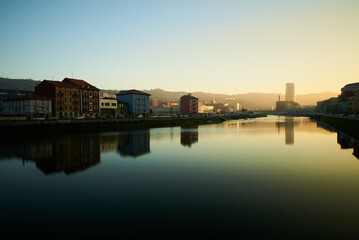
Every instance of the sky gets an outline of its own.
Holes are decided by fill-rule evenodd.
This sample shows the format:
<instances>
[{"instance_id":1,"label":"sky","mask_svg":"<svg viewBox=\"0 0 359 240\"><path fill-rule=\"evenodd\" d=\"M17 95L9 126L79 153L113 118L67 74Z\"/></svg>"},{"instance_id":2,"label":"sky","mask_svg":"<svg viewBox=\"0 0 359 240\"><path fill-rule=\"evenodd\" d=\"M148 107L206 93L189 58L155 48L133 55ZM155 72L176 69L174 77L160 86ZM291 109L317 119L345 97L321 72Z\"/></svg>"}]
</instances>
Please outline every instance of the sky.
<instances>
[{"instance_id":1,"label":"sky","mask_svg":"<svg viewBox=\"0 0 359 240\"><path fill-rule=\"evenodd\" d=\"M234 94L255 92L268 93L285 93L285 83L295 83L295 94L303 94L325 92L339 92L345 84L359 82L359 0L353 0L215 0L130 0L126 1L94 0L0 0L0 77L58 80L68 77L82 79L101 89L133 89L148 90L158 88L170 91L203 92Z\"/></svg>"}]
</instances>

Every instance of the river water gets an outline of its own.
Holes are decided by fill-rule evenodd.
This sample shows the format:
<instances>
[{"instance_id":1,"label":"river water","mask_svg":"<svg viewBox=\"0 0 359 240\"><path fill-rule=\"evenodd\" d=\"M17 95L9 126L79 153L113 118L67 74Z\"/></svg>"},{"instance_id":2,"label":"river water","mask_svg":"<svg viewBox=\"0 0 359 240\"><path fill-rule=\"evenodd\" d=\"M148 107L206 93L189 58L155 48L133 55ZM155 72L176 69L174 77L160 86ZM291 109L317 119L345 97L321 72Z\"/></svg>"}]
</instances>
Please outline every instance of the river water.
<instances>
[{"instance_id":1,"label":"river water","mask_svg":"<svg viewBox=\"0 0 359 240\"><path fill-rule=\"evenodd\" d=\"M2 140L0 148L0 236L8 235L31 236L123 237L164 238L168 239L213 237L220 239L244 237L284 237L288 239L329 238L346 239L359 237L359 144L358 140L337 132L329 127L306 118L269 116L265 118L227 121L223 123L188 127L160 128L122 132L107 132L87 134L74 134L8 141Z\"/></svg>"}]
</instances>

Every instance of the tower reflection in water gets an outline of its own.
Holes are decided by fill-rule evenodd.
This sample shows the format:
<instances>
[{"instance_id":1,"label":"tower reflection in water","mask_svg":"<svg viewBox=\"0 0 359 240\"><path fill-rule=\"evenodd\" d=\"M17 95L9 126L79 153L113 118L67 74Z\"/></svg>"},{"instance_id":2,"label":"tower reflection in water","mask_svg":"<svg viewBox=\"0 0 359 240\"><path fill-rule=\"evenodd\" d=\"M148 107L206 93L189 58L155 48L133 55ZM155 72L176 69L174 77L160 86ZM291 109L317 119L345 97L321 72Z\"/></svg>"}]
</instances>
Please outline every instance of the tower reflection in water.
<instances>
[{"instance_id":1,"label":"tower reflection in water","mask_svg":"<svg viewBox=\"0 0 359 240\"><path fill-rule=\"evenodd\" d=\"M198 126L194 126L190 127L181 127L181 145L189 147L191 147L193 143L194 144L198 142Z\"/></svg>"},{"instance_id":2,"label":"tower reflection in water","mask_svg":"<svg viewBox=\"0 0 359 240\"><path fill-rule=\"evenodd\" d=\"M285 118L284 122L276 122L276 126L279 134L282 128L284 128L285 132L285 144L288 145L293 145L294 143L294 127L296 123L293 117L285 117Z\"/></svg>"},{"instance_id":3,"label":"tower reflection in water","mask_svg":"<svg viewBox=\"0 0 359 240\"><path fill-rule=\"evenodd\" d=\"M336 132L337 134L337 143L340 145L341 149L349 149L353 148L353 154L358 160L359 158L359 140L353 137L338 131L334 128L329 125L326 124L318 121L317 124L318 127L325 129L331 132Z\"/></svg>"}]
</instances>

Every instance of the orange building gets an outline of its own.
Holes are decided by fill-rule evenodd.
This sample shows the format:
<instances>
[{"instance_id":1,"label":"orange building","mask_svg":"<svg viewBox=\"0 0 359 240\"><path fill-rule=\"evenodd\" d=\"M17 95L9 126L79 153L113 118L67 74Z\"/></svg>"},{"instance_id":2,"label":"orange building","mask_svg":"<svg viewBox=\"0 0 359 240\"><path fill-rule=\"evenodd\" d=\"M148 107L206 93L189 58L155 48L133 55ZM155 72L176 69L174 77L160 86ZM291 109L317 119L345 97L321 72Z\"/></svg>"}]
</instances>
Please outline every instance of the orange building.
<instances>
[{"instance_id":1,"label":"orange building","mask_svg":"<svg viewBox=\"0 0 359 240\"><path fill-rule=\"evenodd\" d=\"M63 82L55 81L45 80L35 87L35 94L48 97L52 99L52 115L59 118L70 118L78 116L80 114L79 89L78 87Z\"/></svg>"}]
</instances>

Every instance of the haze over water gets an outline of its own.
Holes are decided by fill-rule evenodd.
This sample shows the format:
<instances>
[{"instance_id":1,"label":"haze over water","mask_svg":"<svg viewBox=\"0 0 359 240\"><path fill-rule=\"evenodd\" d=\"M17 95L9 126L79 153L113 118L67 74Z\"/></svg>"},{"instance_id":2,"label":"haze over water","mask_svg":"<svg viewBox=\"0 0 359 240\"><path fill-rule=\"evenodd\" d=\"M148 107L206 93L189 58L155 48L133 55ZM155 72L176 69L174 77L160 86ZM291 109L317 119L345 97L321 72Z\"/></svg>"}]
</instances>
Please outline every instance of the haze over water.
<instances>
[{"instance_id":1,"label":"haze over water","mask_svg":"<svg viewBox=\"0 0 359 240\"><path fill-rule=\"evenodd\" d=\"M1 191L0 206L0 228L2 234L69 236L109 236L182 237L225 236L239 237L249 233L249 237L262 236L271 236L308 239L318 237L349 238L358 235L357 221L359 214L358 202L359 168L357 149L359 145L357 140L318 125L308 118L292 117L269 117L250 120L235 120L217 124L188 127L158 128L157 129L44 137L29 141L5 142L0 145L0 187Z\"/></svg>"}]
</instances>

